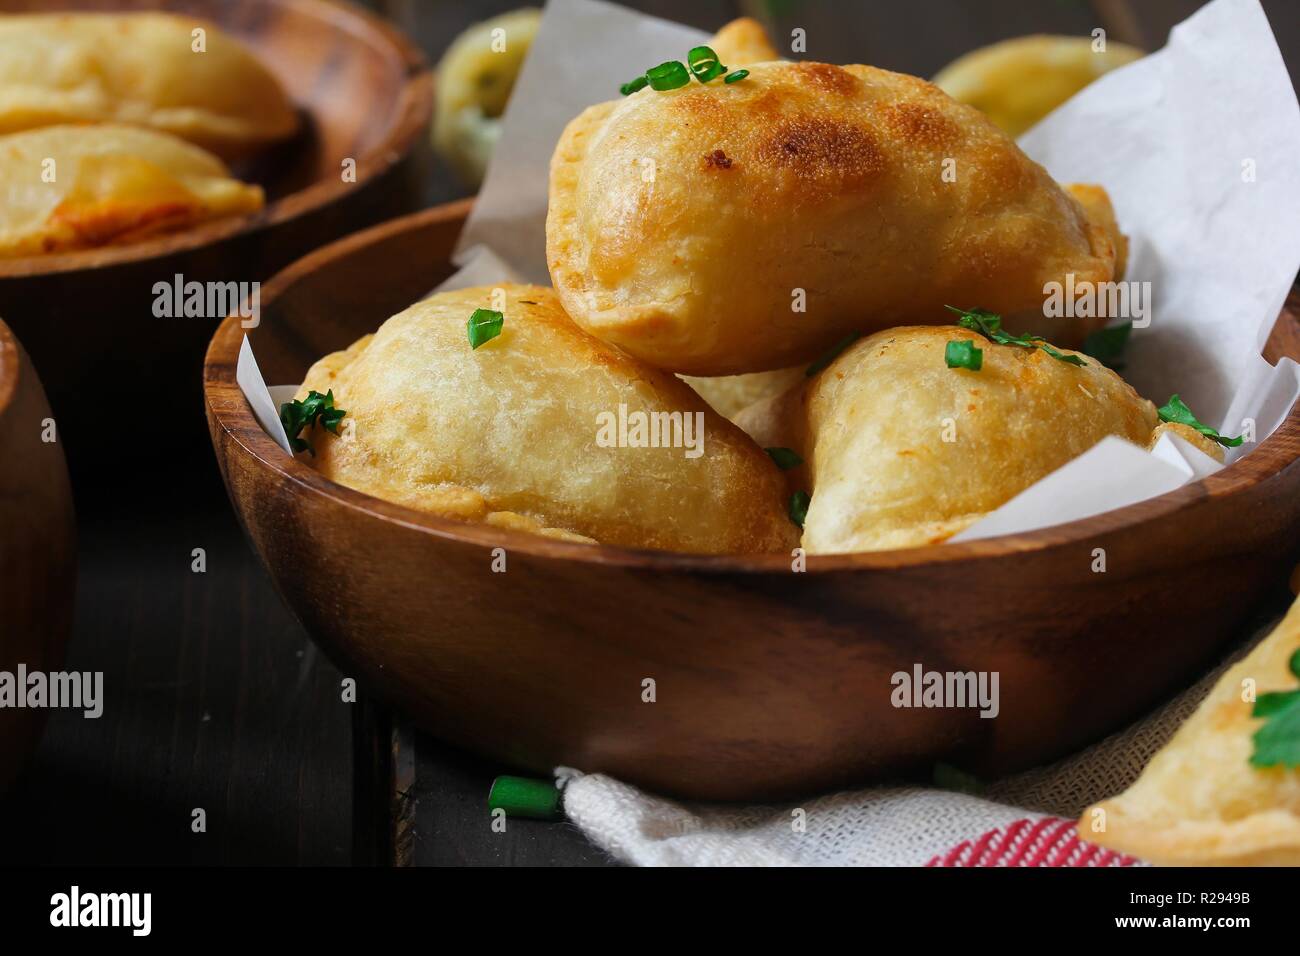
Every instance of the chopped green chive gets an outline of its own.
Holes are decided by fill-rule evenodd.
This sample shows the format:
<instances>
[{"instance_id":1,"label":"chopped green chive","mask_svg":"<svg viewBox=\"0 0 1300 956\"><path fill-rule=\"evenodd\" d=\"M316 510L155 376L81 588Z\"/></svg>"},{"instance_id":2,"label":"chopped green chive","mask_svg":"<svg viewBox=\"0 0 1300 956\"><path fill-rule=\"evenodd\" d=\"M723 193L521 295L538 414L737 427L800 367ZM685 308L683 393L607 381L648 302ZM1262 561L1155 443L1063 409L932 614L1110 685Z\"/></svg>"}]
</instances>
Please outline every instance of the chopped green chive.
<instances>
[{"instance_id":1,"label":"chopped green chive","mask_svg":"<svg viewBox=\"0 0 1300 956\"><path fill-rule=\"evenodd\" d=\"M524 817L538 819L555 819L561 816L559 790L551 781L512 776L499 776L493 781L488 798L489 811L503 810L507 817Z\"/></svg>"},{"instance_id":2,"label":"chopped green chive","mask_svg":"<svg viewBox=\"0 0 1300 956\"><path fill-rule=\"evenodd\" d=\"M778 467L783 471L797 467L803 463L803 459L793 450L785 447L770 447L764 449Z\"/></svg>"},{"instance_id":3,"label":"chopped green chive","mask_svg":"<svg viewBox=\"0 0 1300 956\"><path fill-rule=\"evenodd\" d=\"M679 88L686 85L690 82L690 74L685 66L679 61L668 61L647 70L646 74L650 87L657 91L666 91Z\"/></svg>"},{"instance_id":4,"label":"chopped green chive","mask_svg":"<svg viewBox=\"0 0 1300 956\"><path fill-rule=\"evenodd\" d=\"M1300 649L1298 649L1290 658L1288 666L1292 674L1298 678L1300 678Z\"/></svg>"},{"instance_id":5,"label":"chopped green chive","mask_svg":"<svg viewBox=\"0 0 1300 956\"><path fill-rule=\"evenodd\" d=\"M476 309L470 317L467 323L468 339L472 349L476 349L485 343L501 334L505 318L501 312L487 309Z\"/></svg>"},{"instance_id":6,"label":"chopped green chive","mask_svg":"<svg viewBox=\"0 0 1300 956\"><path fill-rule=\"evenodd\" d=\"M810 505L810 495L804 490L793 492L789 502L789 515L791 519L801 530L804 526L808 509Z\"/></svg>"},{"instance_id":7,"label":"chopped green chive","mask_svg":"<svg viewBox=\"0 0 1300 956\"><path fill-rule=\"evenodd\" d=\"M805 373L806 377L811 377L822 371L830 365L851 345L860 337L856 332L842 339L806 369Z\"/></svg>"},{"instance_id":8,"label":"chopped green chive","mask_svg":"<svg viewBox=\"0 0 1300 956\"><path fill-rule=\"evenodd\" d=\"M623 84L620 87L620 93L625 96L632 94L647 86L649 82L648 78L643 74L633 80Z\"/></svg>"},{"instance_id":9,"label":"chopped green chive","mask_svg":"<svg viewBox=\"0 0 1300 956\"><path fill-rule=\"evenodd\" d=\"M945 351L945 361L948 368L963 368L973 371L979 371L982 367L982 359L983 351L977 347L971 340L953 340L946 343Z\"/></svg>"},{"instance_id":10,"label":"chopped green chive","mask_svg":"<svg viewBox=\"0 0 1300 956\"><path fill-rule=\"evenodd\" d=\"M314 456L315 452L310 440L299 437L304 428L310 429L318 423L337 436L339 425L347 412L334 406L334 398L331 389L325 395L311 389L306 399L282 403L280 410L280 420L289 439L291 447L295 452L308 451Z\"/></svg>"},{"instance_id":11,"label":"chopped green chive","mask_svg":"<svg viewBox=\"0 0 1300 956\"><path fill-rule=\"evenodd\" d=\"M1066 355L1050 345L1040 336L1024 335L1016 336L1001 330L1001 317L984 309L963 310L950 306L944 307L959 315L958 325L981 334L996 344L1011 345L1028 348L1038 348L1059 361L1076 366L1087 366L1085 362L1076 355Z\"/></svg>"},{"instance_id":12,"label":"chopped green chive","mask_svg":"<svg viewBox=\"0 0 1300 956\"><path fill-rule=\"evenodd\" d=\"M1182 424L1190 427L1224 446L1235 447L1242 445L1244 435L1233 438L1225 438L1214 429L1201 423L1181 399L1178 394L1174 394L1165 405L1158 409L1159 419L1164 422Z\"/></svg>"},{"instance_id":13,"label":"chopped green chive","mask_svg":"<svg viewBox=\"0 0 1300 956\"><path fill-rule=\"evenodd\" d=\"M750 71L743 69L728 73L728 68L720 62L716 51L707 46L697 46L689 51L686 65L679 61L667 61L646 71L644 75L621 85L619 89L624 96L634 93L648 85L656 91L666 91L680 88L689 84L692 75L702 84L706 84L720 77L724 77L724 82L730 84L744 79Z\"/></svg>"},{"instance_id":14,"label":"chopped green chive","mask_svg":"<svg viewBox=\"0 0 1300 956\"><path fill-rule=\"evenodd\" d=\"M714 50L707 46L698 46L689 51L687 59L691 72L700 83L706 83L726 73L727 68L720 63Z\"/></svg>"},{"instance_id":15,"label":"chopped green chive","mask_svg":"<svg viewBox=\"0 0 1300 956\"><path fill-rule=\"evenodd\" d=\"M986 786L975 776L952 765L940 762L935 764L933 768L933 784L942 789L976 795L982 794Z\"/></svg>"},{"instance_id":16,"label":"chopped green chive","mask_svg":"<svg viewBox=\"0 0 1300 956\"><path fill-rule=\"evenodd\" d=\"M1132 321L1120 325L1112 326L1090 333L1087 337L1082 352L1110 367L1118 369L1123 365L1118 360L1123 353L1130 337Z\"/></svg>"}]
</instances>

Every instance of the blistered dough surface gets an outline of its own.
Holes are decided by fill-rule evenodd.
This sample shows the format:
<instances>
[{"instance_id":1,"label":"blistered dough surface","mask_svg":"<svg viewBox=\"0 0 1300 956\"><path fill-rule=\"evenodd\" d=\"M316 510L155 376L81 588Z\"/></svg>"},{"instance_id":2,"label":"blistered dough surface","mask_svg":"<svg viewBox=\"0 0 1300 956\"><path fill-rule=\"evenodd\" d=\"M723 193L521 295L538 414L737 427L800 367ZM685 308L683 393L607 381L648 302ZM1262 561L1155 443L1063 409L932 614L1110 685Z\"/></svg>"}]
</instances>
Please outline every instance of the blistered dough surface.
<instances>
[{"instance_id":1,"label":"blistered dough surface","mask_svg":"<svg viewBox=\"0 0 1300 956\"><path fill-rule=\"evenodd\" d=\"M958 104L922 79L862 66L772 62L752 65L746 80L660 92L646 88L623 99L590 107L568 125L552 158L546 245L551 277L565 306L578 324L649 363L691 375L721 375L778 368L811 360L846 333L951 321L943 305L986 308L1007 316L1042 312L1045 284L1073 273L1077 282L1111 280L1118 250L1104 227L1091 222L1083 207L976 109ZM1044 331L1065 344L1077 344L1097 321L1082 319Z\"/></svg>"},{"instance_id":2,"label":"blistered dough surface","mask_svg":"<svg viewBox=\"0 0 1300 956\"><path fill-rule=\"evenodd\" d=\"M782 477L762 450L673 376L648 368L587 335L568 318L550 288L506 285L501 335L471 350L465 325L474 309L493 307L492 288L482 288L437 294L395 316L346 352L326 356L309 371L302 389L333 390L337 407L346 409L352 435L337 439L318 430L314 436L318 458L304 458L334 481L385 499L442 516L592 539L622 546L714 553L786 550L796 544L797 530L789 521ZM627 412L701 414L704 426L703 454L692 459L683 447L602 447L598 440L602 413L618 417L620 404Z\"/></svg>"},{"instance_id":3,"label":"blistered dough surface","mask_svg":"<svg viewBox=\"0 0 1300 956\"><path fill-rule=\"evenodd\" d=\"M1162 865L1300 865L1300 770L1280 766L1261 768L1249 764L1254 748L1252 737L1265 721L1252 716L1254 698L1265 693L1296 690L1298 681L1288 668L1288 659L1300 649L1300 605L1298 601L1277 628L1240 662L1225 672L1203 703L1150 762L1136 782L1124 792L1084 812L1079 825L1080 838Z\"/></svg>"},{"instance_id":4,"label":"blistered dough surface","mask_svg":"<svg viewBox=\"0 0 1300 956\"><path fill-rule=\"evenodd\" d=\"M200 148L167 134L130 126L96 125L88 126L55 126L0 137L0 258L62 252L133 241L163 232L180 230L213 219L255 212L263 206L263 190L234 179L220 160Z\"/></svg>"},{"instance_id":5,"label":"blistered dough surface","mask_svg":"<svg viewBox=\"0 0 1300 956\"><path fill-rule=\"evenodd\" d=\"M1147 447L1157 423L1156 409L1113 372L1091 358L1083 368L1066 364L1037 349L998 345L958 327L905 327L878 333L857 342L815 378L740 414L736 421L761 445L791 447L805 459L805 466L789 475L791 482L812 493L802 541L809 554L882 550L939 543L970 525L1045 475L1075 458L1108 434ZM948 368L944 360L947 341L968 339L984 351L981 371Z\"/></svg>"}]
</instances>

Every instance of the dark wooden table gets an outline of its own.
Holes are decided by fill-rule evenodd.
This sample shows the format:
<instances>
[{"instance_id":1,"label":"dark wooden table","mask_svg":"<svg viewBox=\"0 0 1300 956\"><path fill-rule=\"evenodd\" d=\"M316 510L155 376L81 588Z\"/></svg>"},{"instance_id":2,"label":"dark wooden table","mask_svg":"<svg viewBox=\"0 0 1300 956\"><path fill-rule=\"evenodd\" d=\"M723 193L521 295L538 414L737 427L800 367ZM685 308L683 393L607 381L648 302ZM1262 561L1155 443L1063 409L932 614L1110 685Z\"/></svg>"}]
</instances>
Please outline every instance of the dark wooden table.
<instances>
[{"instance_id":1,"label":"dark wooden table","mask_svg":"<svg viewBox=\"0 0 1300 956\"><path fill-rule=\"evenodd\" d=\"M67 668L104 672L106 707L99 721L56 711L31 767L0 807L0 862L67 863L150 863L587 865L611 862L568 824L511 820L504 834L492 833L485 800L492 777L509 770L424 737L363 696L356 704L342 701L340 673L320 654L279 600L230 512L206 441L201 409L195 408L189 453L156 463L148 478L108 488L78 484L79 576L75 630ZM966 50L1004 37L1033 32L1086 33L1101 23L1113 37L1158 47L1170 27L1201 5L1198 0L909 0L847 3L828 0L640 0L631 6L709 30L742 13L767 18L777 37L798 26L807 30L810 57L835 62L863 62L928 76ZM430 3L423 0L377 0L435 59L459 30L485 16L515 8L525 0ZM1300 3L1264 0L1294 74L1300 59ZM466 193L443 168L428 170L426 202L446 201ZM206 832L192 830L194 810L205 810ZM195 548L203 548L207 570L193 571Z\"/></svg>"}]
</instances>

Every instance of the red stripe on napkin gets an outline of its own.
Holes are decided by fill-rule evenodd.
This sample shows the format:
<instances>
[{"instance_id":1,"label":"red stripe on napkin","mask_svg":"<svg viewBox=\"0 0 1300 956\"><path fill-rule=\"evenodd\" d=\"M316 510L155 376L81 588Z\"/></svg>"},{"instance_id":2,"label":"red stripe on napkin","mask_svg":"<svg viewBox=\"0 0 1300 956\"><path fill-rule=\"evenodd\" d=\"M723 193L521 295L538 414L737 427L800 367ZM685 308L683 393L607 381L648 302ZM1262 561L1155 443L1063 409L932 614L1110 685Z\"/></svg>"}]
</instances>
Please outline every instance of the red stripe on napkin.
<instances>
[{"instance_id":1,"label":"red stripe on napkin","mask_svg":"<svg viewBox=\"0 0 1300 956\"><path fill-rule=\"evenodd\" d=\"M1133 857L1084 842L1077 836L1076 821L1053 817L1046 817L1037 820L1025 819L987 832L975 840L964 841L946 852L935 856L925 865L929 867L1103 867L1132 866L1141 862Z\"/></svg>"}]
</instances>

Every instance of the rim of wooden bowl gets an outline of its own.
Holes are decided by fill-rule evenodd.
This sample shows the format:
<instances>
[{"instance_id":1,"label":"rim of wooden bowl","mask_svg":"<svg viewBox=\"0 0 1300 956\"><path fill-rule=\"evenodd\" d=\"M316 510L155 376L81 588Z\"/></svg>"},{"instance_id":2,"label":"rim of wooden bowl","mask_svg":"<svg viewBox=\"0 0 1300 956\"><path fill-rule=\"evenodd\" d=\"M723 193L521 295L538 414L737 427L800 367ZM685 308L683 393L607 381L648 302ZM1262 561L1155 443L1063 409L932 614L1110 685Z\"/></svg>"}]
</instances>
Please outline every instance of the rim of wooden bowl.
<instances>
[{"instance_id":1,"label":"rim of wooden bowl","mask_svg":"<svg viewBox=\"0 0 1300 956\"><path fill-rule=\"evenodd\" d=\"M461 543L507 550L546 558L659 570L684 570L720 573L789 573L790 556L782 553L745 555L703 555L561 541L521 532L434 516L339 485L287 453L258 424L236 381L235 372L243 331L238 313L226 317L214 334L206 353L203 371L205 402L216 425L258 465L297 487L302 494L319 496L377 520L397 524ZM1037 551L1073 544L1152 521L1205 498L1237 493L1277 473L1300 459L1300 405L1297 401L1279 427L1257 449L1218 472L1170 492L1110 512L1043 529L976 540L886 551L807 556L806 573L812 574L919 566ZM366 229L315 250L278 273L262 287L261 303L264 314L298 281L359 248L433 222L464 219L472 205L473 199L437 206ZM1300 324L1300 319L1288 308L1278 318Z\"/></svg>"},{"instance_id":2,"label":"rim of wooden bowl","mask_svg":"<svg viewBox=\"0 0 1300 956\"><path fill-rule=\"evenodd\" d=\"M280 0L315 11L320 19L332 21L356 37L358 43L382 44L405 68L405 79L382 142L357 158L355 182L344 182L338 177L325 178L273 201L255 213L215 220L195 227L123 245L113 245L58 254L0 259L0 279L72 272L109 267L208 246L237 235L259 231L287 222L324 207L391 169L408 155L431 120L433 107L433 70L421 51L400 30L383 18L346 0ZM120 4L108 3L94 6L94 12L110 12Z\"/></svg>"},{"instance_id":3,"label":"rim of wooden bowl","mask_svg":"<svg viewBox=\"0 0 1300 956\"><path fill-rule=\"evenodd\" d=\"M18 378L21 373L18 344L16 337L6 323L0 318L0 418L6 414L12 403L18 387Z\"/></svg>"}]
</instances>

